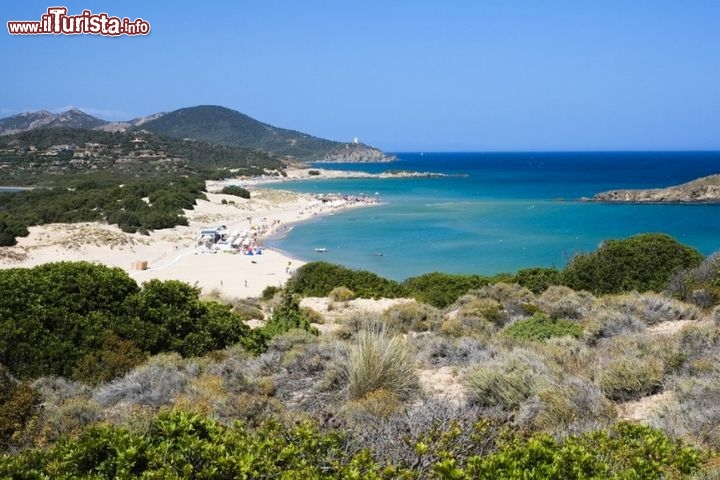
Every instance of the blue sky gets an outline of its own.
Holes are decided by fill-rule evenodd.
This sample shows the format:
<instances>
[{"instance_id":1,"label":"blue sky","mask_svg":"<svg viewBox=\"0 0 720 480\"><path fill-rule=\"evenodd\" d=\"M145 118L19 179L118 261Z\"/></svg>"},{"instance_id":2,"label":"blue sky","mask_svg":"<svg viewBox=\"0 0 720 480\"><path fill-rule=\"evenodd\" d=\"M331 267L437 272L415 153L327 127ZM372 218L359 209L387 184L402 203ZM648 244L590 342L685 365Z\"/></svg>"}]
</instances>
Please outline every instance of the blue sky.
<instances>
[{"instance_id":1,"label":"blue sky","mask_svg":"<svg viewBox=\"0 0 720 480\"><path fill-rule=\"evenodd\" d=\"M201 104L218 104L241 111L264 122L337 140L359 139L389 151L606 150L719 150L720 138L720 1L571 0L380 1L310 0L302 1L256 0L188 2L178 1L72 1L47 3L29 0L0 4L3 31L0 35L0 117L37 109L61 110L73 105L106 119L124 119ZM79 14L85 9L114 16L145 19L153 28L149 36L111 38L91 35L12 36L6 32L7 20L39 20L48 7L58 4L68 7L69 14Z\"/></svg>"}]
</instances>

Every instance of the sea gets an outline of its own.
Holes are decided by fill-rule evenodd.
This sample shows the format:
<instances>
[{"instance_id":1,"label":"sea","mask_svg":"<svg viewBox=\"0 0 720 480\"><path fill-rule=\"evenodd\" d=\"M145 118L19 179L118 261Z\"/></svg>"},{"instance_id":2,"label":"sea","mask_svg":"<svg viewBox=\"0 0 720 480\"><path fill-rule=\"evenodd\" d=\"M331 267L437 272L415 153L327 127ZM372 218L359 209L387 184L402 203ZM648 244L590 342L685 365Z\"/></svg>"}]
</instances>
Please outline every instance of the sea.
<instances>
[{"instance_id":1,"label":"sea","mask_svg":"<svg viewBox=\"0 0 720 480\"><path fill-rule=\"evenodd\" d=\"M607 239L619 239L646 232L666 233L707 255L720 250L720 205L632 204L609 204L588 202L581 199L606 190L667 187L720 172L720 152L676 152L406 153L401 152L394 163L352 164L318 164L317 167L378 173L391 170L440 173L442 177L381 179L372 178L305 180L282 183L272 187L300 192L353 194L379 197L381 205L322 216L297 224L283 237L270 240L265 244L304 261L327 261L355 269L369 270L381 276L399 281L429 272L490 275L534 267L563 268L574 255L596 249Z\"/></svg>"}]
</instances>

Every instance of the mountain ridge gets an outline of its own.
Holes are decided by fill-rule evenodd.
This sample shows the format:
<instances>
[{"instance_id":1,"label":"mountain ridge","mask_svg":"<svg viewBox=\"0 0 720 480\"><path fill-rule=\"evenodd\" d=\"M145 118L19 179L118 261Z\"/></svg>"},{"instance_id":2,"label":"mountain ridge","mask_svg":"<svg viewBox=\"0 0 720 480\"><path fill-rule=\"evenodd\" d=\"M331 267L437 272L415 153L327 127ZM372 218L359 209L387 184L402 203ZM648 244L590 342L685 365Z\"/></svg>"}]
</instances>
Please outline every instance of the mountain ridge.
<instances>
[{"instance_id":1,"label":"mountain ridge","mask_svg":"<svg viewBox=\"0 0 720 480\"><path fill-rule=\"evenodd\" d=\"M213 105L201 105L181 108L170 112L162 112L126 121L107 122L75 108L57 114L46 111L26 112L0 119L0 135L9 135L39 128L55 128L60 127L110 131L122 131L145 130L175 138L197 140L215 144L259 150L282 157L288 161L349 162L378 162L394 160L394 156L388 155L376 148L357 142L339 142L317 137L298 131L281 128L259 121L240 112L225 107Z\"/></svg>"}]
</instances>

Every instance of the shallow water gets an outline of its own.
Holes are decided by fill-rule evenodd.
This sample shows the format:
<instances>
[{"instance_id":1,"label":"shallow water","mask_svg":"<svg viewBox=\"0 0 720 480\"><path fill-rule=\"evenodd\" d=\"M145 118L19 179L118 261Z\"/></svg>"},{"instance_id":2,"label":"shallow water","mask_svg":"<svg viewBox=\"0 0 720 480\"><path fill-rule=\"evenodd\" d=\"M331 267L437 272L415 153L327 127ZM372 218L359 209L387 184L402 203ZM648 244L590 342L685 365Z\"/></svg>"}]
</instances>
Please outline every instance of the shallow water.
<instances>
[{"instance_id":1,"label":"shallow water","mask_svg":"<svg viewBox=\"0 0 720 480\"><path fill-rule=\"evenodd\" d=\"M562 267L576 252L594 250L604 239L621 238L644 232L665 232L709 255L720 248L720 205L631 205L586 203L579 199L608 189L662 187L681 183L720 171L720 153L564 153L500 154L464 153L434 154L400 153L398 162L390 164L321 165L325 168L352 169L373 172L400 169L464 175L438 178L314 180L284 183L272 187L307 192L336 192L373 195L377 193L383 202L381 206L349 211L299 224L285 238L272 240L267 243L305 261L324 260L374 272L398 280L428 272L493 274L537 266ZM315 253L315 247L328 248L326 253Z\"/></svg>"}]
</instances>

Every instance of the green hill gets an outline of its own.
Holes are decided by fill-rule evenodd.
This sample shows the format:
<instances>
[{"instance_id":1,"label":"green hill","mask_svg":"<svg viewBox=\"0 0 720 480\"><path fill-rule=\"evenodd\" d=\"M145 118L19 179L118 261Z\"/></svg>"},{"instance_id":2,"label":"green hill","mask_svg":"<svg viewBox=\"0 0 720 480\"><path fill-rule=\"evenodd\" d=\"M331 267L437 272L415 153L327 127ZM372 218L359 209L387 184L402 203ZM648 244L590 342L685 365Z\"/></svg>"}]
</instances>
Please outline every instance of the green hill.
<instances>
[{"instance_id":1,"label":"green hill","mask_svg":"<svg viewBox=\"0 0 720 480\"><path fill-rule=\"evenodd\" d=\"M241 113L224 107L207 105L179 109L147 122L138 128L177 138L187 138L213 143L261 150L282 156L304 161L384 161L392 159L379 150L359 143L344 143L327 140L296 131L276 127L261 122Z\"/></svg>"}]
</instances>

